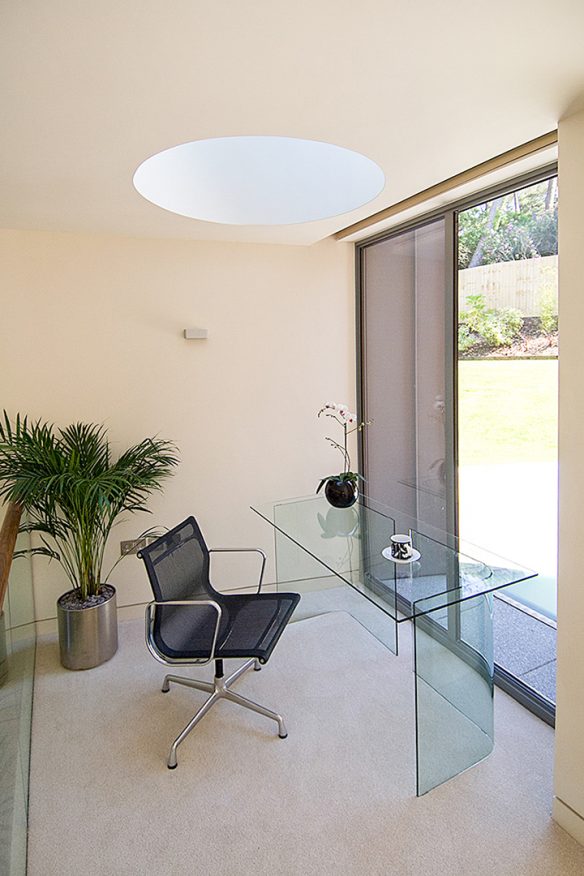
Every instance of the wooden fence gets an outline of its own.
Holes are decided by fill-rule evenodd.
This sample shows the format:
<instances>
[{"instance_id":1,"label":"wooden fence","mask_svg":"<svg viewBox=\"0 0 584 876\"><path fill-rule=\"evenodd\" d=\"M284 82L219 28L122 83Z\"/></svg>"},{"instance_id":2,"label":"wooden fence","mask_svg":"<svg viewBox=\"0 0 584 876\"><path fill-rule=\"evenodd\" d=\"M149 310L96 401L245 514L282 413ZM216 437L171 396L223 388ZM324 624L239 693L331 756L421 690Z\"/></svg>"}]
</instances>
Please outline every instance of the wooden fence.
<instances>
[{"instance_id":1,"label":"wooden fence","mask_svg":"<svg viewBox=\"0 0 584 876\"><path fill-rule=\"evenodd\" d=\"M523 316L540 316L543 301L551 298L557 315L558 287L558 255L530 259L502 262L461 270L458 277L459 289L459 310L465 310L468 296L482 294L488 307L499 309L508 307L518 309Z\"/></svg>"}]
</instances>

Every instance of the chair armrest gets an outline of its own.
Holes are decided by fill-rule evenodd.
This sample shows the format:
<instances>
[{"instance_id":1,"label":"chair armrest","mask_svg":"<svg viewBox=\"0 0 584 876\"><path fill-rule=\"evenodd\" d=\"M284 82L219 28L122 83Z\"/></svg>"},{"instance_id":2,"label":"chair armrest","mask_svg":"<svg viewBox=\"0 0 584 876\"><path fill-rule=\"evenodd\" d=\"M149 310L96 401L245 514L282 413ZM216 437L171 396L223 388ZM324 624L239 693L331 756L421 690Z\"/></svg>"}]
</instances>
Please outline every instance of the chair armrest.
<instances>
[{"instance_id":1,"label":"chair armrest","mask_svg":"<svg viewBox=\"0 0 584 876\"><path fill-rule=\"evenodd\" d=\"M147 604L145 616L146 628L146 644L151 654L160 662L167 664L192 664L196 662L200 665L211 662L214 658L217 640L221 623L222 613L221 607L215 600L200 600L180 600L152 601ZM188 606L192 609L196 606L212 607L217 612L217 619L214 631L210 655L208 659L203 661L195 661L191 658L171 658L166 656L159 651L154 640L154 626L157 607L169 607L171 606Z\"/></svg>"},{"instance_id":2,"label":"chair armrest","mask_svg":"<svg viewBox=\"0 0 584 876\"><path fill-rule=\"evenodd\" d=\"M221 552L225 553L246 552L254 552L260 554L262 558L262 560L259 578L257 593L261 592L262 583L267 559L266 555L263 550L256 548L209 548L209 554Z\"/></svg>"}]
</instances>

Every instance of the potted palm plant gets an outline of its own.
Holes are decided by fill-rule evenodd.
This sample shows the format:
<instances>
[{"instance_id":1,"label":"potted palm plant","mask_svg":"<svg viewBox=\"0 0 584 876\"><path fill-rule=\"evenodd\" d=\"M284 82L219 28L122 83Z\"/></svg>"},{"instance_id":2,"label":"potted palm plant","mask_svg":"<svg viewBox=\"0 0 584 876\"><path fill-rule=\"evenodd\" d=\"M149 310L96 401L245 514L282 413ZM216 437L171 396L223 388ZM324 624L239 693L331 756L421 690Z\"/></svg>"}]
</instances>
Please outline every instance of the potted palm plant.
<instances>
[{"instance_id":1,"label":"potted palm plant","mask_svg":"<svg viewBox=\"0 0 584 876\"><path fill-rule=\"evenodd\" d=\"M57 601L61 662L68 669L87 669L109 660L117 649L116 590L108 581L112 568L106 576L102 571L106 546L112 528L123 512L147 511L145 502L150 493L161 488L161 483L178 462L175 445L162 439L148 438L113 459L105 428L99 425L76 423L61 430L41 421L32 422L18 415L12 424L5 411L0 426L0 499L17 504L26 514L25 529L36 533L40 542L30 552L58 560L71 586Z\"/></svg>"}]
</instances>

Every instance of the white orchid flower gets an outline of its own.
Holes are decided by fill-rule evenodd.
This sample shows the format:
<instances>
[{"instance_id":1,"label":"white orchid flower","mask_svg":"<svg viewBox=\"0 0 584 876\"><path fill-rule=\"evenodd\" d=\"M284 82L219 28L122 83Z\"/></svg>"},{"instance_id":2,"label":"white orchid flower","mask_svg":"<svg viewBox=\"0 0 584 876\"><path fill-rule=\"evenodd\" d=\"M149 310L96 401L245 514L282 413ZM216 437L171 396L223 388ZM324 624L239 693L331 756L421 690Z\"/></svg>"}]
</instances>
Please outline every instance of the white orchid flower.
<instances>
[{"instance_id":1,"label":"white orchid flower","mask_svg":"<svg viewBox=\"0 0 584 876\"><path fill-rule=\"evenodd\" d=\"M370 425L372 421L358 422L356 413L352 412L346 404L340 403L327 402L318 413L318 418L322 415L334 419L343 429L343 444L339 443L330 437L325 436L325 440L342 454L344 465L342 473L338 475L331 475L322 479L316 490L317 494L324 485L332 481L348 482L354 486L356 498L356 489L359 479L363 480L361 474L351 472L351 462L347 445L349 436L356 431L361 431L366 426Z\"/></svg>"}]
</instances>

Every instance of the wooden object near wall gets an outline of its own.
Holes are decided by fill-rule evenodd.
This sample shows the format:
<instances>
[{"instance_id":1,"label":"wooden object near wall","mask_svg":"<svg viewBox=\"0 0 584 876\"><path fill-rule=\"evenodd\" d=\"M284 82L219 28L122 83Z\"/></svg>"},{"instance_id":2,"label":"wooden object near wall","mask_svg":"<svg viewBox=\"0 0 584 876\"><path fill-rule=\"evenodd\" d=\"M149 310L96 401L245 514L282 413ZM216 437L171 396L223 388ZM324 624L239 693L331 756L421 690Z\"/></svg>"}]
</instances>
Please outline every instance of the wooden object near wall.
<instances>
[{"instance_id":1,"label":"wooden object near wall","mask_svg":"<svg viewBox=\"0 0 584 876\"><path fill-rule=\"evenodd\" d=\"M8 586L10 572L16 540L18 534L22 507L13 503L8 503L7 510L0 531L0 613L2 612L4 601Z\"/></svg>"}]
</instances>

